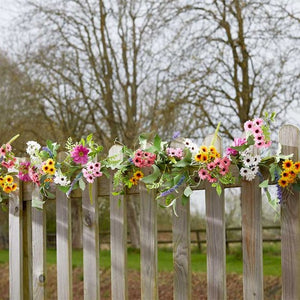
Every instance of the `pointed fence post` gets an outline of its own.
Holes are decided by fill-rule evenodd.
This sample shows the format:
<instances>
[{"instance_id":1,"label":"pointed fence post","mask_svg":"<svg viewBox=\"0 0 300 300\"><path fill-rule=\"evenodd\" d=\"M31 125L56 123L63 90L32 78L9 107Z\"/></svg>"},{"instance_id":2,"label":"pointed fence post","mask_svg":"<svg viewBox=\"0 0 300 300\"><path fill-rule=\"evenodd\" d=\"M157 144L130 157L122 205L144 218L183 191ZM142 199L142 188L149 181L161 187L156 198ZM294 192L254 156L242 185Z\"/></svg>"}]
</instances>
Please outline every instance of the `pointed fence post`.
<instances>
[{"instance_id":1,"label":"pointed fence post","mask_svg":"<svg viewBox=\"0 0 300 300\"><path fill-rule=\"evenodd\" d=\"M190 229L190 201L188 201L183 206L181 198L176 200L176 210L177 216L173 213L172 231L173 233L173 249L174 271L174 300L179 300L183 299L187 300L191 299L191 265L190 260L191 256ZM183 192L184 188L180 191Z\"/></svg>"},{"instance_id":2,"label":"pointed fence post","mask_svg":"<svg viewBox=\"0 0 300 300\"><path fill-rule=\"evenodd\" d=\"M67 197L65 193L63 192L57 187L56 190L56 235L57 277L57 295L58 299L68 299L72 300L73 296L72 295L72 241L71 218L71 199ZM62 152L59 156L59 160L63 160L63 155Z\"/></svg>"},{"instance_id":3,"label":"pointed fence post","mask_svg":"<svg viewBox=\"0 0 300 300\"><path fill-rule=\"evenodd\" d=\"M113 189L113 178L115 171L111 171L110 186L110 232L111 254L111 291L113 300L117 300L128 299L127 267L127 203L124 195L118 195L116 196L112 195ZM122 160L123 155L121 151L122 147L118 145L115 145L110 148L109 152L109 156L114 160Z\"/></svg>"},{"instance_id":4,"label":"pointed fence post","mask_svg":"<svg viewBox=\"0 0 300 300\"><path fill-rule=\"evenodd\" d=\"M46 208L44 204L42 209L32 207L32 261L32 268L33 276L32 280L33 284L33 299L39 300L46 299L46 243ZM40 194L39 187L35 185L32 192L32 199L35 199L35 201L40 201Z\"/></svg>"},{"instance_id":5,"label":"pointed fence post","mask_svg":"<svg viewBox=\"0 0 300 300\"><path fill-rule=\"evenodd\" d=\"M157 257L157 203L155 199L155 191L151 190L148 190L143 182L139 183L140 195L140 224L141 268L141 300L154 300L158 299L158 280ZM145 176L149 175L151 173L151 169L147 168L144 168L143 172Z\"/></svg>"},{"instance_id":6,"label":"pointed fence post","mask_svg":"<svg viewBox=\"0 0 300 300\"><path fill-rule=\"evenodd\" d=\"M10 299L19 300L23 300L23 231L22 212L23 208L22 197L22 187L19 180L14 180L18 185L17 190L11 193L9 197L9 293Z\"/></svg>"},{"instance_id":7,"label":"pointed fence post","mask_svg":"<svg viewBox=\"0 0 300 300\"><path fill-rule=\"evenodd\" d=\"M243 291L244 299L263 299L263 271L262 248L262 222L261 218L262 208L262 203L261 190L259 186L259 181L258 177L251 181L242 180L241 195L242 230L243 260Z\"/></svg>"},{"instance_id":8,"label":"pointed fence post","mask_svg":"<svg viewBox=\"0 0 300 300\"><path fill-rule=\"evenodd\" d=\"M300 223L300 203L299 192L292 192L284 191L281 207L281 246L282 274L282 300L300 299ZM284 125L279 132L279 141L282 146L282 153L286 155L294 153L293 160L295 161L299 160L300 131L297 127L290 125Z\"/></svg>"},{"instance_id":9,"label":"pointed fence post","mask_svg":"<svg viewBox=\"0 0 300 300\"><path fill-rule=\"evenodd\" d=\"M97 182L97 177L92 185L92 194L91 192L92 199L90 198L89 187L88 183L83 193L82 198L83 229L83 252L84 286L84 299L87 300L91 299L95 300L100 299L100 276L99 253L100 249L99 244L99 214L98 195Z\"/></svg>"},{"instance_id":10,"label":"pointed fence post","mask_svg":"<svg viewBox=\"0 0 300 300\"><path fill-rule=\"evenodd\" d=\"M220 196L217 193L215 188L211 187L211 183L206 183L205 188L206 214L207 259L207 291L208 299L215 300L226 299L226 256L225 233L225 213L224 190ZM219 152L222 153L222 142L220 137L217 137L214 145ZM210 135L205 139L204 144L210 146L215 135Z\"/></svg>"}]
</instances>

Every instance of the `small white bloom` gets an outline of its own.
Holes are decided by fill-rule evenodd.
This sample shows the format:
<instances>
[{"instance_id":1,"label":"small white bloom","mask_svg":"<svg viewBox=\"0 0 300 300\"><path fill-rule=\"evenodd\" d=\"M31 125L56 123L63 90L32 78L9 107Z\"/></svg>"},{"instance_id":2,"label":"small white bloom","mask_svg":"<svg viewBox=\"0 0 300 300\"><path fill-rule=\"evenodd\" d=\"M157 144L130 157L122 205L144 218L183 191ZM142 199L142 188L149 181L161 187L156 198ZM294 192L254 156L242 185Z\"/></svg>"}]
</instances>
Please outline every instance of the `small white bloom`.
<instances>
[{"instance_id":1,"label":"small white bloom","mask_svg":"<svg viewBox=\"0 0 300 300\"><path fill-rule=\"evenodd\" d=\"M248 168L254 164L254 161L253 156L249 155L251 154L247 154L243 156L243 163L247 168L248 166Z\"/></svg>"},{"instance_id":2,"label":"small white bloom","mask_svg":"<svg viewBox=\"0 0 300 300\"><path fill-rule=\"evenodd\" d=\"M255 178L256 174L256 173L251 170L252 169L242 167L240 171L241 176L248 181L252 181Z\"/></svg>"},{"instance_id":3,"label":"small white bloom","mask_svg":"<svg viewBox=\"0 0 300 300\"><path fill-rule=\"evenodd\" d=\"M198 148L200 148L196 145L198 144L196 144L189 139L185 139L184 142L185 147L186 147L190 150L193 155L197 153L198 153Z\"/></svg>"},{"instance_id":4,"label":"small white bloom","mask_svg":"<svg viewBox=\"0 0 300 300\"><path fill-rule=\"evenodd\" d=\"M39 150L41 147L42 146L38 143L34 141L28 141L27 144L26 152L31 156L32 155L38 151L39 151Z\"/></svg>"},{"instance_id":5,"label":"small white bloom","mask_svg":"<svg viewBox=\"0 0 300 300\"><path fill-rule=\"evenodd\" d=\"M54 183L62 186L66 186L70 184L70 180L68 180L66 176L61 173L61 171L57 171L55 174Z\"/></svg>"},{"instance_id":6,"label":"small white bloom","mask_svg":"<svg viewBox=\"0 0 300 300\"><path fill-rule=\"evenodd\" d=\"M261 156L260 155L257 155L253 156L253 164L254 166L258 166L258 164L259 164L261 160Z\"/></svg>"}]
</instances>

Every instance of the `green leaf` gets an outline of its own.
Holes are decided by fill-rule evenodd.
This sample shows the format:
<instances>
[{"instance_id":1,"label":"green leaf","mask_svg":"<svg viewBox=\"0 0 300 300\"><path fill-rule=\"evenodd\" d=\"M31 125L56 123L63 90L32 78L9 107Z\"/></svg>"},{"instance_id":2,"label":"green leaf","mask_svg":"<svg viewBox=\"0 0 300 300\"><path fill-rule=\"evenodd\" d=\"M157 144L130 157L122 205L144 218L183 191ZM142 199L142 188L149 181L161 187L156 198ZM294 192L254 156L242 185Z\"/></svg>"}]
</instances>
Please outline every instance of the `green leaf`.
<instances>
[{"instance_id":1,"label":"green leaf","mask_svg":"<svg viewBox=\"0 0 300 300\"><path fill-rule=\"evenodd\" d=\"M183 195L187 197L189 197L193 192L191 188L189 187L191 186L187 186L184 191Z\"/></svg>"},{"instance_id":2,"label":"green leaf","mask_svg":"<svg viewBox=\"0 0 300 300\"><path fill-rule=\"evenodd\" d=\"M88 144L91 140L92 142L93 134L92 133L88 135L86 139L86 140Z\"/></svg>"},{"instance_id":3,"label":"green leaf","mask_svg":"<svg viewBox=\"0 0 300 300\"><path fill-rule=\"evenodd\" d=\"M157 134L154 139L154 147L155 147L157 151L161 151L161 139Z\"/></svg>"},{"instance_id":4,"label":"green leaf","mask_svg":"<svg viewBox=\"0 0 300 300\"><path fill-rule=\"evenodd\" d=\"M160 170L156 165L152 165L153 171L154 172L149 175L141 179L141 181L142 181L146 184L151 184L155 182L161 174Z\"/></svg>"},{"instance_id":5,"label":"green leaf","mask_svg":"<svg viewBox=\"0 0 300 300\"><path fill-rule=\"evenodd\" d=\"M86 185L82 177L79 179L79 186L82 191L84 190Z\"/></svg>"},{"instance_id":6,"label":"green leaf","mask_svg":"<svg viewBox=\"0 0 300 300\"><path fill-rule=\"evenodd\" d=\"M62 186L58 185L57 187L64 193L67 193L70 187L68 186Z\"/></svg>"},{"instance_id":7,"label":"green leaf","mask_svg":"<svg viewBox=\"0 0 300 300\"><path fill-rule=\"evenodd\" d=\"M219 196L222 194L222 189L221 185L217 183L216 187L216 191Z\"/></svg>"},{"instance_id":8,"label":"green leaf","mask_svg":"<svg viewBox=\"0 0 300 300\"><path fill-rule=\"evenodd\" d=\"M183 194L181 199L182 205L186 205L190 198L191 197L184 195L186 194Z\"/></svg>"},{"instance_id":9,"label":"green leaf","mask_svg":"<svg viewBox=\"0 0 300 300\"><path fill-rule=\"evenodd\" d=\"M269 182L268 178L267 180L265 180L259 184L259 187L263 188L267 188L269 183Z\"/></svg>"},{"instance_id":10,"label":"green leaf","mask_svg":"<svg viewBox=\"0 0 300 300\"><path fill-rule=\"evenodd\" d=\"M40 209L43 209L43 204L44 206L45 201L40 200L40 198L35 196L36 195L32 194L32 207Z\"/></svg>"}]
</instances>

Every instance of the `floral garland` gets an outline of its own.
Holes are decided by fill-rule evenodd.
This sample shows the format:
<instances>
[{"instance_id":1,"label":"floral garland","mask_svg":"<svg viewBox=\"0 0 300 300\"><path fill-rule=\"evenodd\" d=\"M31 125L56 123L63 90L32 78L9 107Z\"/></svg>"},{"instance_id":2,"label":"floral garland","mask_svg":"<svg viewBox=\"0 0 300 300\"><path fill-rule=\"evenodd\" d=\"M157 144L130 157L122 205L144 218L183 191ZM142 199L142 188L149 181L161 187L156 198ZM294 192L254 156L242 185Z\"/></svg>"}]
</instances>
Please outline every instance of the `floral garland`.
<instances>
[{"instance_id":1,"label":"floral garland","mask_svg":"<svg viewBox=\"0 0 300 300\"><path fill-rule=\"evenodd\" d=\"M104 148L95 143L92 134L78 142L73 142L70 137L66 143L63 159L58 154L59 145L54 142L48 141L44 147L33 141L28 141L26 150L30 159L26 161L19 161L12 151L11 144L18 136L12 139L0 148L0 184L2 198L17 189L13 176L17 176L21 181L32 182L39 187L43 200L55 197L51 190L52 185L55 185L69 197L72 191L79 188L83 191L88 183L91 198L91 185L96 178L108 173L108 169L117 169L114 175L114 195L123 194L125 190L137 185L142 181L148 189L156 189L156 198L163 207L175 207L175 200L180 197L184 203L188 200L193 188L197 187L201 182L207 182L214 187L219 195L222 193L222 186L233 184L237 179L232 173L232 167L236 166L239 171L240 179L251 181L258 176L260 180L260 187L264 188L270 202L273 206L282 202L282 189L292 190L292 188L299 190L300 185L298 177L300 170L300 161L295 162L291 160L292 155L285 156L280 154L280 147L275 156L265 152L271 145L269 124L274 121L275 113L270 116L266 114L265 119L257 118L244 123L245 137L235 138L231 146L226 149L224 157L220 154L214 144L219 130L218 126L211 144L199 146L189 139L180 139L177 132L172 141L163 141L157 134L152 141L146 134L139 136L139 146L138 150L132 150L125 146L122 147L123 159L121 160L109 157L97 162L97 156ZM273 200L268 190L269 182L277 183L277 198ZM145 177L145 170L149 175Z\"/></svg>"}]
</instances>

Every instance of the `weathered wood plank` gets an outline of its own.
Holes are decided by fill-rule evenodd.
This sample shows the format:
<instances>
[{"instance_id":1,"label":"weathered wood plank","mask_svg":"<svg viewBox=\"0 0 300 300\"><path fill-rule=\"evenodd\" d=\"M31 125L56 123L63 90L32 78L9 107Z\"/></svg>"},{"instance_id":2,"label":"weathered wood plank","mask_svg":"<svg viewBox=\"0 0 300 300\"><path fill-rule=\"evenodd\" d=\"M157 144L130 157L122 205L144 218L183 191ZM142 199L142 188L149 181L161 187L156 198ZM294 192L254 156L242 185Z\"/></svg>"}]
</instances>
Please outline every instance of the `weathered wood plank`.
<instances>
[{"instance_id":1,"label":"weathered wood plank","mask_svg":"<svg viewBox=\"0 0 300 300\"><path fill-rule=\"evenodd\" d=\"M121 195L115 196L112 195L113 189L113 178L115 171L112 171L110 179L110 232L111 254L111 289L112 299L116 300L121 299L128 299L128 295L127 254L127 204L125 196ZM121 146L115 145L110 149L109 154L110 157L114 157L117 159L122 159Z\"/></svg>"},{"instance_id":2,"label":"weathered wood plank","mask_svg":"<svg viewBox=\"0 0 300 300\"><path fill-rule=\"evenodd\" d=\"M43 210L32 207L32 257L33 255L32 265L33 279L32 277L33 289L33 299L37 300L46 298L46 268L46 209L44 204ZM32 192L32 199L40 199L39 187L35 186Z\"/></svg>"},{"instance_id":3,"label":"weathered wood plank","mask_svg":"<svg viewBox=\"0 0 300 300\"><path fill-rule=\"evenodd\" d=\"M282 275L282 300L296 299L300 299L300 223L300 204L299 193L293 191L293 193L285 192L283 194L283 199L281 207L281 235L282 241L281 245ZM287 125L282 127L279 133L279 141L282 146L282 153L287 154L294 153L293 161L299 160L299 153L300 133L297 127L291 125Z\"/></svg>"},{"instance_id":4,"label":"weathered wood plank","mask_svg":"<svg viewBox=\"0 0 300 300\"><path fill-rule=\"evenodd\" d=\"M243 291L244 299L263 299L263 271L262 248L262 223L261 219L262 205L261 189L259 187L259 179L257 178L251 181L242 180L241 197L242 228L243 259Z\"/></svg>"},{"instance_id":5,"label":"weathered wood plank","mask_svg":"<svg viewBox=\"0 0 300 300\"><path fill-rule=\"evenodd\" d=\"M31 205L31 201L23 201L23 269L23 284L24 296L24 300L29 300L33 299L32 284L32 220L31 213L32 209ZM23 188L23 182L19 183L22 184L21 188Z\"/></svg>"},{"instance_id":6,"label":"weathered wood plank","mask_svg":"<svg viewBox=\"0 0 300 300\"><path fill-rule=\"evenodd\" d=\"M19 187L15 191L10 194L9 205L9 293L10 299L19 300L23 300L23 227L22 212L23 208L22 201L22 186L19 186L19 181L15 180Z\"/></svg>"},{"instance_id":7,"label":"weathered wood plank","mask_svg":"<svg viewBox=\"0 0 300 300\"><path fill-rule=\"evenodd\" d=\"M84 287L84 299L88 300L92 299L95 300L100 299L100 294L99 253L99 219L97 189L97 180L96 178L92 186L92 199L90 199L89 192L89 186L87 185L82 195L82 203L83 225L83 255Z\"/></svg>"},{"instance_id":8,"label":"weathered wood plank","mask_svg":"<svg viewBox=\"0 0 300 300\"><path fill-rule=\"evenodd\" d=\"M205 192L206 210L207 255L207 287L208 299L214 300L221 299L226 299L226 255L225 232L225 211L224 192L219 196L214 188L212 188L210 184L207 184Z\"/></svg>"},{"instance_id":9,"label":"weathered wood plank","mask_svg":"<svg viewBox=\"0 0 300 300\"><path fill-rule=\"evenodd\" d=\"M67 198L66 194L56 188L56 237L57 259L57 295L59 300L69 299L71 300L73 298L72 293L72 254L71 221L71 199Z\"/></svg>"},{"instance_id":10,"label":"weathered wood plank","mask_svg":"<svg viewBox=\"0 0 300 300\"><path fill-rule=\"evenodd\" d=\"M181 199L176 199L176 212L177 216L173 213L172 231L173 233L173 250L174 272L174 285L173 289L174 299L177 300L185 299L187 300L191 299L191 270L190 257L191 253L190 244L190 204L189 200L184 206L182 203Z\"/></svg>"},{"instance_id":11,"label":"weathered wood plank","mask_svg":"<svg viewBox=\"0 0 300 300\"><path fill-rule=\"evenodd\" d=\"M141 267L141 300L150 300L158 299L158 281L157 258L157 203L155 199L155 193L152 189L148 191L145 185L141 182L139 185L140 193L140 239ZM143 171L145 175L149 174L152 171L145 169Z\"/></svg>"},{"instance_id":12,"label":"weathered wood plank","mask_svg":"<svg viewBox=\"0 0 300 300\"><path fill-rule=\"evenodd\" d=\"M205 182L205 191L206 213L207 246L207 291L208 299L216 300L221 299L226 299L226 254L225 231L225 212L224 189L219 197L214 187L213 189L210 183ZM222 142L219 136L217 138L214 145L219 152L222 153ZM205 139L204 144L208 146L210 145L215 135L210 135Z\"/></svg>"}]
</instances>

